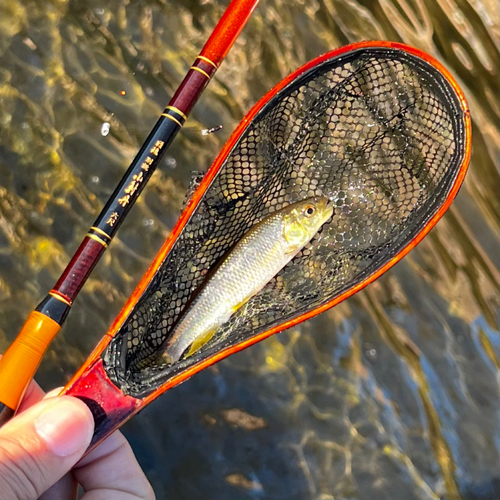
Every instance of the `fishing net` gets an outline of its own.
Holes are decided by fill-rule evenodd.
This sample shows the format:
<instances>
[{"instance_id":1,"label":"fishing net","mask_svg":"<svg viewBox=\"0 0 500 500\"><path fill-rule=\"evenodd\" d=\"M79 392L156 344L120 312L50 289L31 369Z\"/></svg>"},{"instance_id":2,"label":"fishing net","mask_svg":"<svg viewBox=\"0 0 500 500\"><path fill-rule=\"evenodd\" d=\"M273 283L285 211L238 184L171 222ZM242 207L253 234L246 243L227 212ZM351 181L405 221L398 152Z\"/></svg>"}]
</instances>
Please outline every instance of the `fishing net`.
<instances>
[{"instance_id":1,"label":"fishing net","mask_svg":"<svg viewBox=\"0 0 500 500\"><path fill-rule=\"evenodd\" d=\"M364 280L388 262L412 241L447 198L464 158L465 129L462 109L454 89L438 70L420 58L403 50L381 47L357 49L325 60L299 76L266 102L241 134L153 279L103 354L107 374L122 391L135 397L146 395L180 371L219 350L249 338L322 305ZM195 292L202 286L208 272L252 226L274 211L305 198L319 195L329 197L335 207L334 215L303 250L269 283L231 318L199 352L170 366L159 363L158 352Z\"/></svg>"}]
</instances>

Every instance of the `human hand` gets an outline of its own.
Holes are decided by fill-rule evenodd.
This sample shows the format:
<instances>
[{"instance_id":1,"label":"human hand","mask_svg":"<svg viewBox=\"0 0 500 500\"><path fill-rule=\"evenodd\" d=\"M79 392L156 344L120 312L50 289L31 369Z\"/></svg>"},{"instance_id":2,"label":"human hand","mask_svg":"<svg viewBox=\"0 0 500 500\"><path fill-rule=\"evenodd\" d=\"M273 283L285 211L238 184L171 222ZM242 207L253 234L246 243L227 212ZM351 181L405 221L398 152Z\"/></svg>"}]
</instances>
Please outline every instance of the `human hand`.
<instances>
[{"instance_id":1,"label":"human hand","mask_svg":"<svg viewBox=\"0 0 500 500\"><path fill-rule=\"evenodd\" d=\"M85 492L81 500L122 500L155 499L154 493L124 436L119 431L113 434L84 458L80 460L91 440L94 428L94 422L91 412L83 402L75 398L67 396L58 397L51 393L44 397L43 390L33 381L27 391L20 408L20 413L0 429L0 500L26 500L38 498L48 500L68 500L77 497L77 487L79 483Z\"/></svg>"}]
</instances>

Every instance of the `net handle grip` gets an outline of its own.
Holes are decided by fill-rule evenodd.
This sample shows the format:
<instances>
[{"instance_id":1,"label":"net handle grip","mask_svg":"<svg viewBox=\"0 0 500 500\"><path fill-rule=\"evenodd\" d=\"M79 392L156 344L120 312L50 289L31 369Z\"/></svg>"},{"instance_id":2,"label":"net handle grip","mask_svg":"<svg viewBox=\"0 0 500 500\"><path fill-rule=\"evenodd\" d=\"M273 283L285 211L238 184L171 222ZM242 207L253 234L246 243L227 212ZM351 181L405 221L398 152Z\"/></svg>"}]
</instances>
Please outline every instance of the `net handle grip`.
<instances>
[{"instance_id":1,"label":"net handle grip","mask_svg":"<svg viewBox=\"0 0 500 500\"><path fill-rule=\"evenodd\" d=\"M48 346L61 328L59 324L47 316L37 311L33 311L28 317L17 337L0 360L0 379L2 383L0 387L0 403L13 410L17 409L27 386L33 377Z\"/></svg>"}]
</instances>

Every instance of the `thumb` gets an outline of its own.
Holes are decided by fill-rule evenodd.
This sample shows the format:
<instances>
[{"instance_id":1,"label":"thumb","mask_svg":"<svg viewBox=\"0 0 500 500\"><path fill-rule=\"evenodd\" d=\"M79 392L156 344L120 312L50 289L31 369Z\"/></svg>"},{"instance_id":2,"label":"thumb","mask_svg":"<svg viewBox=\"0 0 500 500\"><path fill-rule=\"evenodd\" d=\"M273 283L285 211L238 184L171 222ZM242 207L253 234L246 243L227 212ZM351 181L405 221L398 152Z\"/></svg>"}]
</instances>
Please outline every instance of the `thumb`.
<instances>
[{"instance_id":1,"label":"thumb","mask_svg":"<svg viewBox=\"0 0 500 500\"><path fill-rule=\"evenodd\" d=\"M93 435L94 423L91 412L81 400L67 396L62 396L41 401L13 419L0 429L0 500L36 499L66 474L81 457L87 448Z\"/></svg>"}]
</instances>

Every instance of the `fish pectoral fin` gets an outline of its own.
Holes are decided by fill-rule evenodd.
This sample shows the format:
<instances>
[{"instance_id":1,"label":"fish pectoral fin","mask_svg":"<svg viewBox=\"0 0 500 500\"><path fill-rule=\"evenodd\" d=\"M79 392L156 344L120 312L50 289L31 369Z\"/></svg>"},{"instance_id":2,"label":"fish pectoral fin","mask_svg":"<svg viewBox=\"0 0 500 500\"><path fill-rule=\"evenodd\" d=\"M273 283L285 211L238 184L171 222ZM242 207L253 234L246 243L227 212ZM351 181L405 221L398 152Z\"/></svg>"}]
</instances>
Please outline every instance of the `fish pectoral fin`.
<instances>
[{"instance_id":1,"label":"fish pectoral fin","mask_svg":"<svg viewBox=\"0 0 500 500\"><path fill-rule=\"evenodd\" d=\"M298 221L293 221L286 224L283 230L283 235L288 245L287 249L286 254L290 254L296 252L304 245L307 240L307 231Z\"/></svg>"},{"instance_id":2,"label":"fish pectoral fin","mask_svg":"<svg viewBox=\"0 0 500 500\"><path fill-rule=\"evenodd\" d=\"M247 303L251 297L248 297L236 305L231 308L233 314L238 311L241 307Z\"/></svg>"},{"instance_id":3,"label":"fish pectoral fin","mask_svg":"<svg viewBox=\"0 0 500 500\"><path fill-rule=\"evenodd\" d=\"M294 254L298 252L302 246L300 245L294 245L288 247L286 252L284 253L287 255Z\"/></svg>"},{"instance_id":4,"label":"fish pectoral fin","mask_svg":"<svg viewBox=\"0 0 500 500\"><path fill-rule=\"evenodd\" d=\"M184 357L186 358L192 355L204 345L211 339L218 329L218 326L215 327L209 330L201 337L195 340L191 345L187 353Z\"/></svg>"}]
</instances>

